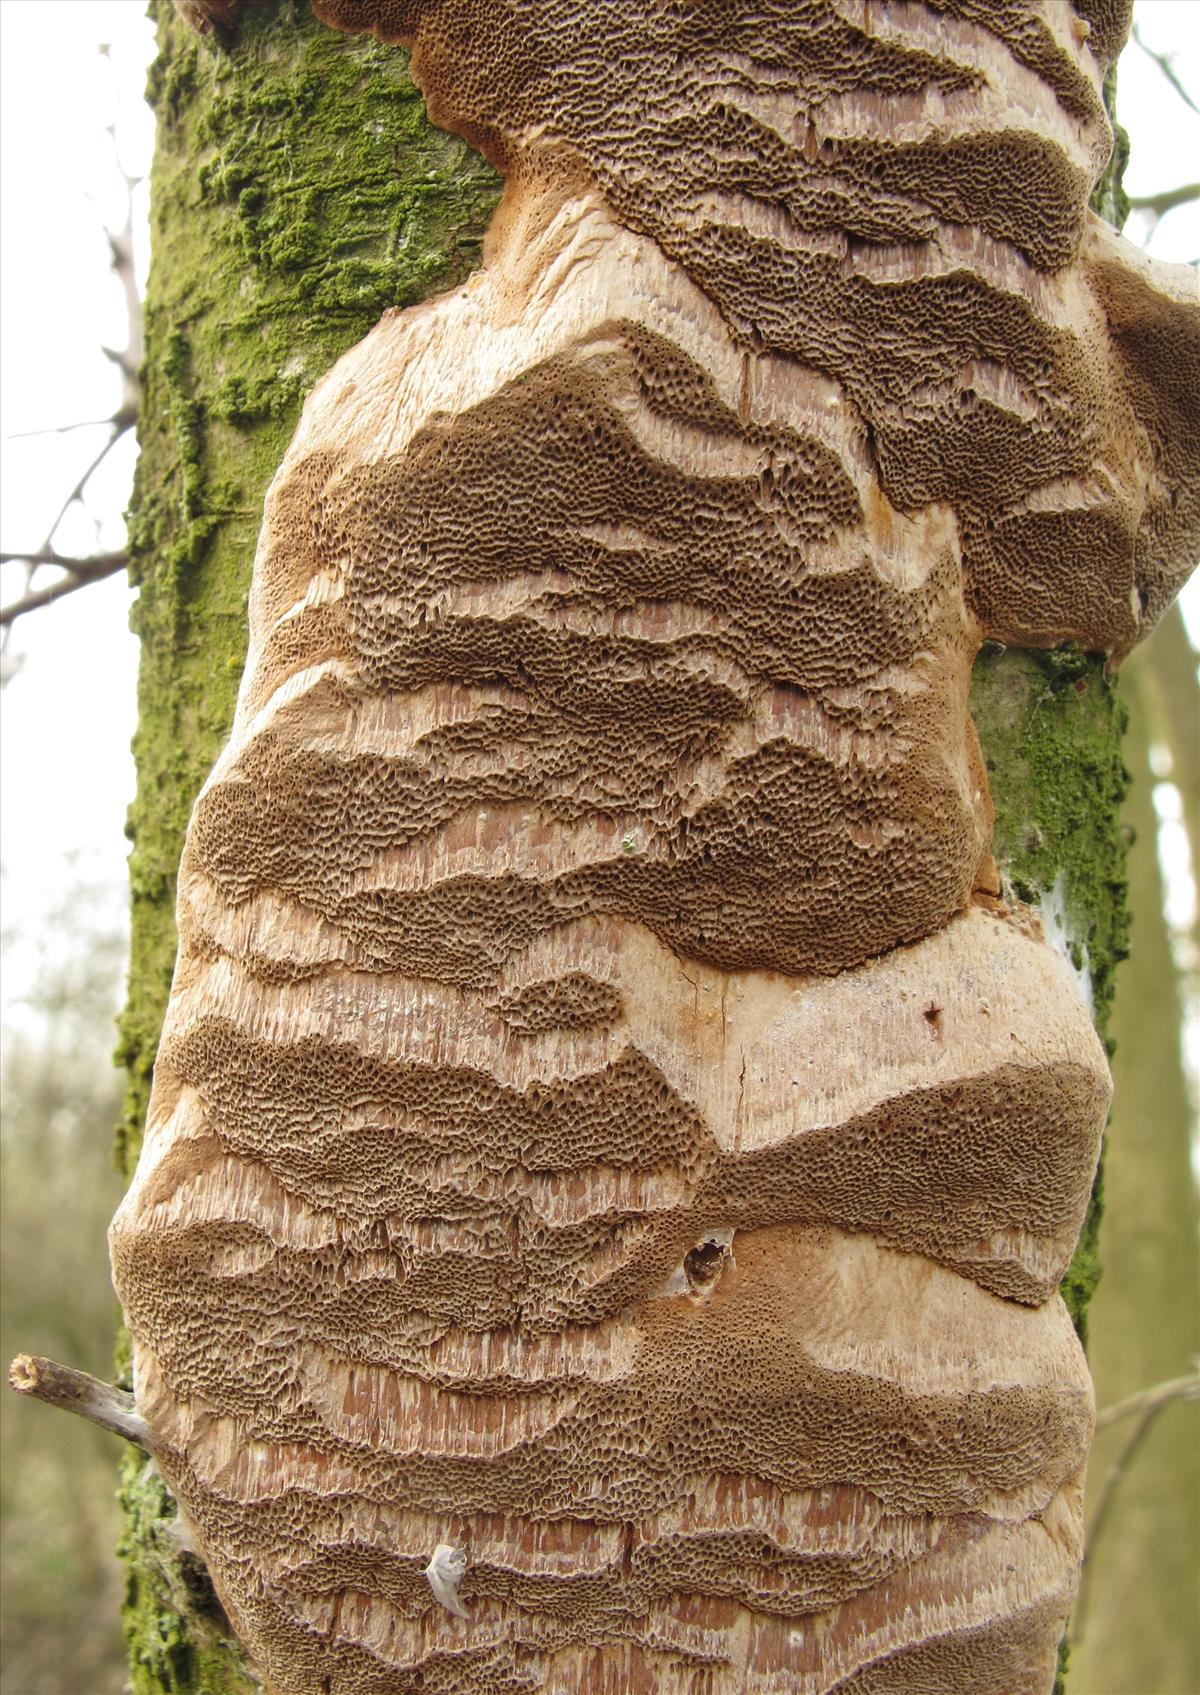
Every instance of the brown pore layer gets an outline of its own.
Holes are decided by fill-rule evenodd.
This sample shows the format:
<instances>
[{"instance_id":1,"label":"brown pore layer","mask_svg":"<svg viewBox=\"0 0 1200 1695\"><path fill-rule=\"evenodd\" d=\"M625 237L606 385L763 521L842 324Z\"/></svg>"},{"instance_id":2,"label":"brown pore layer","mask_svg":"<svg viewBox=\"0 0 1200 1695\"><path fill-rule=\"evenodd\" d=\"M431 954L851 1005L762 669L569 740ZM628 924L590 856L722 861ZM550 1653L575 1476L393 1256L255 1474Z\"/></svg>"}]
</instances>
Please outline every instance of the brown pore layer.
<instances>
[{"instance_id":1,"label":"brown pore layer","mask_svg":"<svg viewBox=\"0 0 1200 1695\"><path fill-rule=\"evenodd\" d=\"M510 176L510 204L543 183L581 178L596 185L622 226L650 237L714 302L739 347L783 353L837 380L864 421L883 491L901 511L948 500L958 513L971 604L991 637L1030 646L1073 638L1086 648L1124 653L1157 619L1195 563L1189 540L1200 523L1200 341L1193 276L1149 266L1087 211L1087 197L1112 145L1099 82L1127 33L1128 4L1042 5L975 0L880 6L866 0L781 0L751 6L722 0L644 7L613 0L506 6L480 0L314 0L328 23L412 45L414 73L436 122L468 138ZM1138 322L1157 317L1160 336L1126 335L1113 323L1110 266L1129 284L1146 272Z\"/></svg>"},{"instance_id":2,"label":"brown pore layer","mask_svg":"<svg viewBox=\"0 0 1200 1695\"><path fill-rule=\"evenodd\" d=\"M1176 275L1135 258L1085 211L1110 142L1098 86L1128 22L1124 5L904 4L344 3L316 0L328 21L408 41L434 116L484 148L510 176L483 270L455 294L388 317L318 385L268 497L251 595L249 660L232 738L195 809L180 876L180 955L138 1175L112 1230L114 1272L135 1340L137 1404L235 1625L279 1694L854 1695L1045 1695L1077 1568L1091 1390L1057 1285L1087 1200L1109 1089L1104 1059L1066 963L992 900L991 813L966 695L981 636L1124 650L1159 614L1197 537L1197 318ZM468 1564L456 1600L426 1575L433 1555L461 1545Z\"/></svg>"},{"instance_id":3,"label":"brown pore layer","mask_svg":"<svg viewBox=\"0 0 1200 1695\"><path fill-rule=\"evenodd\" d=\"M1086 1378L1060 1306L1029 1313L979 1294L963 1306L953 1274L829 1231L748 1232L708 1296L630 1304L615 1325L523 1338L519 1327L474 1336L448 1330L426 1356L441 1380L362 1365L360 1350L294 1342L306 1319L286 1305L287 1271L274 1278L275 1315L259 1310L251 1336L228 1331L219 1356L179 1348L188 1323L155 1301L155 1324L174 1339L174 1355L147 1385L146 1406L166 1449L164 1468L204 1546L222 1549L217 1582L235 1617L273 1627L260 1641L265 1666L282 1687L409 1689L454 1667L460 1689L489 1667L513 1688L575 1688L581 1657L608 1642L612 1667L630 1666L633 1689L823 1689L881 1657L877 1647L919 1643L940 1617L956 1630L996 1626L977 1588L1019 1560L1012 1596L1059 1605L1077 1542L1073 1500L1091 1418ZM440 1532L471 1539L470 1627L429 1615L419 1555L406 1549ZM895 1296L942 1313L941 1356L923 1324L895 1311ZM164 1231L158 1249L183 1269L190 1247ZM1019 1334L1025 1357L1015 1379L1002 1358ZM990 1336L965 1365L969 1330ZM894 1607L913 1610L898 1634L887 1622Z\"/></svg>"},{"instance_id":4,"label":"brown pore layer","mask_svg":"<svg viewBox=\"0 0 1200 1695\"><path fill-rule=\"evenodd\" d=\"M606 912L642 922L678 952L728 968L835 971L941 926L968 898L987 837L982 776L961 703L976 637L963 610L954 538L934 522L892 542L906 557L891 582L879 558L898 523L886 510L864 522L858 489L833 449L813 432L739 418L693 361L645 329L610 320L469 409L419 422L404 453L335 469L310 505L305 553L331 583L330 598L278 623L255 668L246 706L261 706L297 671L341 660L329 703L342 731L332 747L305 699L302 737L265 728L204 792L189 837L189 862L230 903L272 889L318 914L368 967L483 987L510 951L571 917ZM460 702L416 738L398 714L376 734L354 731L380 697L449 696ZM546 850L517 865L502 846L533 809ZM295 545L291 524L270 542L264 573ZM703 442L713 468L707 477L689 468L689 452ZM394 351L417 359L418 326L397 322L409 345ZM430 876L436 841L457 865Z\"/></svg>"},{"instance_id":5,"label":"brown pore layer","mask_svg":"<svg viewBox=\"0 0 1200 1695\"><path fill-rule=\"evenodd\" d=\"M349 1047L308 1037L289 1045L255 1039L211 1018L163 1046L164 1081L193 1089L209 1163L230 1156L262 1165L292 1202L338 1215L344 1235L398 1263L403 1280L372 1289L389 1324L408 1314L482 1329L519 1322L537 1332L567 1323L598 1323L660 1288L705 1232L782 1223L833 1223L954 1266L995 1292L1036 1304L1057 1286L1086 1202L1095 1123L1106 1101L1093 1069L1067 1059L1037 1068L1012 1064L904 1095L840 1123L745 1152L720 1149L698 1112L645 1056L626 1046L604 1069L516 1091L476 1068L380 1063ZM353 1320L355 1293L337 1288L337 1268L316 1256L313 1306L298 1285L289 1298L331 1342ZM266 1238L251 1216L228 1223L240 1239ZM271 1249L260 1298L288 1255ZM451 1213L459 1219L456 1229L433 1230L427 1221Z\"/></svg>"}]
</instances>

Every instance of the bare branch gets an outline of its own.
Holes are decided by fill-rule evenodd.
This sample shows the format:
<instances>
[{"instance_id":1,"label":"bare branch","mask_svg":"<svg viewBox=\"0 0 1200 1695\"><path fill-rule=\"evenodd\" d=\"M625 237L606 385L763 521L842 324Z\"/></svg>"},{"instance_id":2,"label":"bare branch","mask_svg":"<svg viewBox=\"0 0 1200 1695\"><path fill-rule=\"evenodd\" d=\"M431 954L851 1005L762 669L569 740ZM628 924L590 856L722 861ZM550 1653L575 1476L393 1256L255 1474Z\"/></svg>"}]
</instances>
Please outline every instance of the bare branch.
<instances>
[{"instance_id":1,"label":"bare branch","mask_svg":"<svg viewBox=\"0 0 1200 1695\"><path fill-rule=\"evenodd\" d=\"M1173 68L1173 55L1157 52L1148 46L1141 36L1136 23L1132 30L1133 39L1141 50L1153 60L1171 86L1188 107L1194 112L1200 113L1200 109L1183 86Z\"/></svg>"},{"instance_id":2,"label":"bare branch","mask_svg":"<svg viewBox=\"0 0 1200 1695\"><path fill-rule=\"evenodd\" d=\"M54 602L91 584L115 574L128 564L128 554L123 551L74 560L55 555L45 555L34 560L34 568L44 565L57 565L68 574L43 588L28 591L18 600L0 608L0 627L9 628L18 617ZM0 554L0 560L15 558L29 561L29 554Z\"/></svg>"},{"instance_id":3,"label":"bare branch","mask_svg":"<svg viewBox=\"0 0 1200 1695\"><path fill-rule=\"evenodd\" d=\"M136 420L136 410L123 407L116 412L104 418L79 421L57 426L47 426L35 429L14 432L3 437L7 441L33 438L53 434L63 434L82 429L116 425L122 430L131 426Z\"/></svg>"},{"instance_id":4,"label":"bare branch","mask_svg":"<svg viewBox=\"0 0 1200 1695\"><path fill-rule=\"evenodd\" d=\"M143 309L135 272L133 226L134 191L140 179L122 171L126 192L126 215L120 231L106 230L109 245L111 266L122 287L125 298L127 322L127 347L121 353L106 347L102 350L120 368L123 379L123 409L136 412L139 394L139 375L144 356ZM108 127L115 161L119 162L115 122Z\"/></svg>"},{"instance_id":5,"label":"bare branch","mask_svg":"<svg viewBox=\"0 0 1200 1695\"><path fill-rule=\"evenodd\" d=\"M133 1396L87 1374L40 1357L21 1354L12 1363L9 1370L9 1385L18 1393L77 1414L135 1444L148 1453L154 1453L154 1444L149 1426L137 1412Z\"/></svg>"},{"instance_id":6,"label":"bare branch","mask_svg":"<svg viewBox=\"0 0 1200 1695\"><path fill-rule=\"evenodd\" d=\"M53 537L67 512L77 499L81 499L86 484L111 450L126 432L132 423L121 425L117 420L126 413L124 408L111 421L113 427L108 438L77 479L71 490L61 504L54 519L45 534L42 550L52 550ZM55 561L42 561L50 564Z\"/></svg>"},{"instance_id":7,"label":"bare branch","mask_svg":"<svg viewBox=\"0 0 1200 1695\"><path fill-rule=\"evenodd\" d=\"M1200 1400L1200 1373L1165 1381L1113 1405L1097 1414L1096 1429L1100 1430L1131 1416L1149 1410L1154 1412L1172 1400Z\"/></svg>"},{"instance_id":8,"label":"bare branch","mask_svg":"<svg viewBox=\"0 0 1200 1695\"><path fill-rule=\"evenodd\" d=\"M1109 1519L1116 1492L1136 1453L1160 1412L1173 1401L1200 1400L1200 1374L1163 1382L1111 1406L1099 1414L1096 1423L1097 1430L1133 1417L1133 1426L1120 1447L1099 1491L1089 1527L1080 1584L1071 1627L1071 1640L1074 1645L1083 1640L1090 1595L1090 1580L1101 1535Z\"/></svg>"},{"instance_id":9,"label":"bare branch","mask_svg":"<svg viewBox=\"0 0 1200 1695\"><path fill-rule=\"evenodd\" d=\"M101 344L100 351L106 358L120 370L123 376L131 380L136 380L139 367L138 362L132 359L127 350L117 349L112 348L105 344Z\"/></svg>"},{"instance_id":10,"label":"bare branch","mask_svg":"<svg viewBox=\"0 0 1200 1695\"><path fill-rule=\"evenodd\" d=\"M74 557L61 554L54 549L40 548L35 550L13 551L0 551L0 564L19 561L36 566L55 566L79 576L98 580L110 574L127 562L128 556L123 549L85 557Z\"/></svg>"},{"instance_id":11,"label":"bare branch","mask_svg":"<svg viewBox=\"0 0 1200 1695\"><path fill-rule=\"evenodd\" d=\"M0 656L5 655L12 625L18 617L61 598L122 568L128 562L125 552L98 554L90 558L63 557L54 547L55 534L74 502L83 501L86 484L112 449L136 422L143 351L143 314L134 265L134 191L142 179L129 173L120 166L115 121L106 127L126 191L125 212L120 230L104 226L109 248L111 268L123 288L128 326L127 347L123 350L103 346L102 351L121 373L122 393L120 404L110 418L25 432L21 435L64 434L83 427L106 426L106 439L78 477L60 505L38 548L25 552L0 554L0 560L20 559L26 570L23 596L0 610ZM57 566L64 571L62 578L43 588L33 589L34 577L43 566ZM107 57L110 48L102 44L99 53Z\"/></svg>"},{"instance_id":12,"label":"bare branch","mask_svg":"<svg viewBox=\"0 0 1200 1695\"><path fill-rule=\"evenodd\" d=\"M1156 221L1175 208L1200 198L1200 182L1193 182L1170 189L1162 190L1154 194L1141 196L1131 196L1129 202L1131 209L1150 211L1156 215Z\"/></svg>"}]
</instances>

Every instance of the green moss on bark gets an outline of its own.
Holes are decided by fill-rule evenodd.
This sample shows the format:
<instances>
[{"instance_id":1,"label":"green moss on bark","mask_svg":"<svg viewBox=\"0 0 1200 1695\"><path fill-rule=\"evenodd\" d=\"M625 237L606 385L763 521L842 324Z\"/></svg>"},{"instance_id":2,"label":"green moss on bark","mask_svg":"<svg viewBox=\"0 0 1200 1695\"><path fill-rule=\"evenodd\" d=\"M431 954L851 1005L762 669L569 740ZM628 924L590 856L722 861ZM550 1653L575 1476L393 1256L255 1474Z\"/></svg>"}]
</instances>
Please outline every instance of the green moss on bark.
<instances>
[{"instance_id":1,"label":"green moss on bark","mask_svg":"<svg viewBox=\"0 0 1200 1695\"><path fill-rule=\"evenodd\" d=\"M1113 129L1114 139L1113 151L1107 166L1093 192L1090 202L1092 210L1119 230L1123 227L1130 211L1130 201L1123 185L1123 178L1130 154L1130 141L1128 133L1116 119L1117 62L1113 62L1106 74L1103 86L1103 99Z\"/></svg>"},{"instance_id":2,"label":"green moss on bark","mask_svg":"<svg viewBox=\"0 0 1200 1695\"><path fill-rule=\"evenodd\" d=\"M1103 659L1071 648L1030 652L1006 650L989 643L975 665L970 706L980 735L996 816L994 851L1009 893L1041 909L1048 924L1057 925L1072 962L1089 989L1097 1027L1104 1037L1113 996L1115 968L1129 953L1124 844L1117 817L1128 781L1120 750L1126 719L1116 679L1106 674ZM1081 1338L1086 1335L1086 1307L1100 1275L1096 1239L1103 1205L1099 1173L1078 1246L1061 1290Z\"/></svg>"},{"instance_id":3,"label":"green moss on bark","mask_svg":"<svg viewBox=\"0 0 1200 1695\"><path fill-rule=\"evenodd\" d=\"M1129 952L1125 838L1118 815L1129 781L1121 750L1127 717L1115 677L1107 675L1103 658L1071 648L1043 651L1008 650L988 643L975 664L970 705L980 737L995 811L994 851L1008 895L1039 908L1059 929L1059 937L1090 992L1094 1019L1107 1048L1116 966ZM1088 1307L1100 1278L1099 1235L1103 1209L1103 1163L1098 1167L1080 1237L1060 1290L1077 1332L1086 1346ZM1063 1638L1054 1695L1064 1695L1069 1650Z\"/></svg>"},{"instance_id":4,"label":"green moss on bark","mask_svg":"<svg viewBox=\"0 0 1200 1695\"><path fill-rule=\"evenodd\" d=\"M179 1539L175 1504L155 1467L142 1454L130 1452L123 1462L119 1497L127 1525L120 1552L125 1562L124 1626L133 1690L189 1695L202 1691L207 1695L258 1695L260 1685L249 1676L240 1646L230 1631L202 1562L184 1547Z\"/></svg>"},{"instance_id":5,"label":"green moss on bark","mask_svg":"<svg viewBox=\"0 0 1200 1695\"><path fill-rule=\"evenodd\" d=\"M130 1077L117 1155L128 1176L136 1160L176 949L174 912L177 869L191 805L229 730L245 655L246 597L264 496L312 384L392 306L405 306L459 282L478 263L482 234L499 193L497 177L466 145L431 127L402 53L364 36L340 35L319 25L305 4L266 0L245 7L236 40L201 39L181 20L169 0L156 0L160 52L149 81L159 131L152 183L153 260L147 300L139 462L129 520L132 577L140 591L132 622L142 642L136 756L139 786L127 827L131 841L132 953L119 1053ZM169 1501L160 1485L133 1468L126 1475L127 1630L134 1695L239 1695L252 1687L238 1654L216 1625L211 1594L197 1607L181 1608L180 1568L160 1529Z\"/></svg>"},{"instance_id":6,"label":"green moss on bark","mask_svg":"<svg viewBox=\"0 0 1200 1695\"><path fill-rule=\"evenodd\" d=\"M1115 822L1128 781L1120 753L1126 717L1115 677L1106 673L1103 658L1070 648L1024 652L987 644L975 667L971 707L983 745L995 812L994 851L1014 895L1035 906L1052 897L1060 911L1072 965L1089 982L1096 1024L1103 1034L1112 1003L1115 967L1128 951L1124 845Z\"/></svg>"}]
</instances>

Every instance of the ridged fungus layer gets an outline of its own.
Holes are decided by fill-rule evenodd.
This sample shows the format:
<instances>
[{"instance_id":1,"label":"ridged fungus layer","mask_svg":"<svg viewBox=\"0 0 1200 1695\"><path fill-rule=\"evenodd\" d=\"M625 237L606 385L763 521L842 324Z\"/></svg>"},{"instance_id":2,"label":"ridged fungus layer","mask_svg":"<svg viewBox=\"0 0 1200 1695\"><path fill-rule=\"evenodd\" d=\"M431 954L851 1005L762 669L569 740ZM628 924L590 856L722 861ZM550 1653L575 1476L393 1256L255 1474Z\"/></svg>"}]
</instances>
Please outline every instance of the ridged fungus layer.
<instances>
[{"instance_id":1,"label":"ridged fungus layer","mask_svg":"<svg viewBox=\"0 0 1200 1695\"><path fill-rule=\"evenodd\" d=\"M250 656L232 737L195 808L180 878L180 955L139 1171L111 1234L116 1278L135 1340L137 1403L230 1616L279 1695L884 1695L1027 1695L1047 1691L1078 1564L1091 1387L1057 1287L1083 1215L1109 1092L1106 1065L1069 967L996 889L989 797L966 701L970 665L983 637L1124 652L1167 604L1198 541L1200 326L1192 277L1142 260L1085 210L1111 141L1098 89L1128 23L1121 1L688 0L316 0L327 22L409 44L434 117L481 146L509 178L482 271L456 293L387 318L318 385L268 497L252 588Z\"/></svg>"}]
</instances>

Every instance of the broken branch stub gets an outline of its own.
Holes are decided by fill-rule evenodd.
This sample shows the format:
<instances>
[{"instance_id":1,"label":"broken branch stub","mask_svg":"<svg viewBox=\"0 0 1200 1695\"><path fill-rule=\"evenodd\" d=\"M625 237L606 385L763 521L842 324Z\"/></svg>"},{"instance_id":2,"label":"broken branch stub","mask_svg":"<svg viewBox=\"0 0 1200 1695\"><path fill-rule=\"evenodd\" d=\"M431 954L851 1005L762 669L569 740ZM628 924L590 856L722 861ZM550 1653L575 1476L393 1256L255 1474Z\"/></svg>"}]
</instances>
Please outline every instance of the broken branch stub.
<instances>
[{"instance_id":1,"label":"broken branch stub","mask_svg":"<svg viewBox=\"0 0 1200 1695\"><path fill-rule=\"evenodd\" d=\"M1099 86L1128 22L1123 5L616 4L315 0L328 22L407 42L433 117L482 147L508 177L481 272L457 292L385 319L318 384L268 498L251 596L250 654L232 737L195 808L180 876L180 955L140 1165L111 1233L115 1274L134 1339L137 1400L231 1618L282 1695L414 1688L692 1695L954 1688L995 1695L1048 1690L1081 1550L1081 1475L1093 1414L1085 1363L1056 1290L1086 1206L1109 1089L1105 1060L1066 963L996 898L988 788L966 702L971 664L983 637L1124 652L1166 605L1197 542L1195 279L1142 260L1086 212L1111 142Z\"/></svg>"},{"instance_id":2,"label":"broken branch stub","mask_svg":"<svg viewBox=\"0 0 1200 1695\"><path fill-rule=\"evenodd\" d=\"M133 1396L88 1374L41 1357L19 1354L10 1364L8 1378L10 1387L18 1394L73 1413L135 1444L148 1453L153 1453L153 1435L145 1420L138 1413Z\"/></svg>"}]
</instances>

